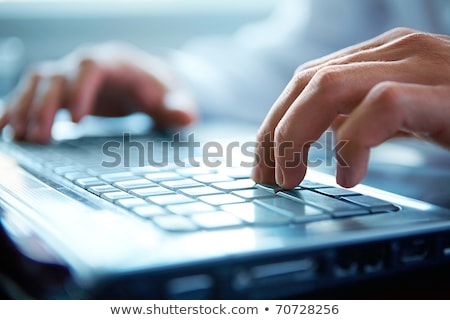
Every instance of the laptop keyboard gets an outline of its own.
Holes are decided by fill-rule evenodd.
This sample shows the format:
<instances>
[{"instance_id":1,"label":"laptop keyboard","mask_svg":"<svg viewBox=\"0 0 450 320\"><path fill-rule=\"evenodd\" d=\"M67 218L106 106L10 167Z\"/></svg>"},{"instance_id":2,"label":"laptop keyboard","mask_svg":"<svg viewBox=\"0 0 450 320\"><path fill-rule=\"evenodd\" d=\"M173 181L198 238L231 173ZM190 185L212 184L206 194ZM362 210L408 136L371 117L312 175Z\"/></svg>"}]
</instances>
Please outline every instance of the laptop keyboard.
<instances>
[{"instance_id":1,"label":"laptop keyboard","mask_svg":"<svg viewBox=\"0 0 450 320\"><path fill-rule=\"evenodd\" d=\"M78 151L70 157L57 155L47 151L41 159L41 148L28 146L19 151L27 153L28 159L33 158L34 165L42 168L41 172L46 172L45 176L51 179L51 175L56 175L98 197L140 218L144 221L153 223L165 231L176 232L185 232L254 226L273 226L295 224L302 224L314 221L334 219L343 219L351 217L397 211L399 207L386 201L345 189L326 185L313 181L304 181L292 190L282 190L275 186L255 184L249 177L251 169L242 167L217 169L206 167L170 167L157 168L149 166L111 169L98 166L98 162L82 162L83 154Z\"/></svg>"}]
</instances>

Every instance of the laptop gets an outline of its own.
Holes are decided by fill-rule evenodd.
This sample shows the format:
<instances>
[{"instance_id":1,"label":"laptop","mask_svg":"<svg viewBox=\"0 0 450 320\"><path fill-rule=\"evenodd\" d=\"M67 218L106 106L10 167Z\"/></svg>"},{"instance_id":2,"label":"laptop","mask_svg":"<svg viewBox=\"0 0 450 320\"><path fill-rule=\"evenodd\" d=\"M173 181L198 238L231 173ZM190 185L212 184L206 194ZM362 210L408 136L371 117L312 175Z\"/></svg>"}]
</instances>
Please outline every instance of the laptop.
<instances>
[{"instance_id":1,"label":"laptop","mask_svg":"<svg viewBox=\"0 0 450 320\"><path fill-rule=\"evenodd\" d=\"M27 297L67 299L281 299L308 294L369 279L378 279L450 261L450 210L442 207L364 185L345 190L334 183L332 154L311 154L310 158L323 166L309 169L306 178L294 190L285 190L269 185L258 185L249 179L256 127L238 123L206 123L176 132L159 132L148 130L148 123L132 116L119 123L112 119L89 119L77 126L63 121L53 128L61 135L47 146L11 142L4 133L0 157L0 196L2 239L2 273L6 284L15 281L28 287L22 291L12 285L4 285Z\"/></svg>"}]
</instances>

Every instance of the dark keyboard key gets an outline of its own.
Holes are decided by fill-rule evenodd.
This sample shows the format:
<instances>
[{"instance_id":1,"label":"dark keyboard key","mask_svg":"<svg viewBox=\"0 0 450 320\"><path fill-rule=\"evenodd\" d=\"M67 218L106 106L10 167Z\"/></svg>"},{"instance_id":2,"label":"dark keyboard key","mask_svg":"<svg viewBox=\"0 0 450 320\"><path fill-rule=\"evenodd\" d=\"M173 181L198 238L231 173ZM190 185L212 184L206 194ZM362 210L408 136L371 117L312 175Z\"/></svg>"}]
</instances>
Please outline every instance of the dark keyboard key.
<instances>
[{"instance_id":1,"label":"dark keyboard key","mask_svg":"<svg viewBox=\"0 0 450 320\"><path fill-rule=\"evenodd\" d=\"M222 206L223 210L231 213L246 222L255 225L274 225L287 224L291 222L291 218L285 215L279 214L263 206L253 203L244 203L242 204L235 204Z\"/></svg>"},{"instance_id":2,"label":"dark keyboard key","mask_svg":"<svg viewBox=\"0 0 450 320\"><path fill-rule=\"evenodd\" d=\"M336 218L368 214L369 210L353 204L349 203L345 201L339 200L326 196L320 194L309 190L291 190L289 191L283 191L278 194L287 198L317 207L321 208L326 211L330 212L333 217Z\"/></svg>"},{"instance_id":3,"label":"dark keyboard key","mask_svg":"<svg viewBox=\"0 0 450 320\"><path fill-rule=\"evenodd\" d=\"M243 190L235 191L230 194L235 195L248 200L264 198L269 197L274 197L274 193L273 192L271 193L261 189L250 189L246 190Z\"/></svg>"},{"instance_id":4,"label":"dark keyboard key","mask_svg":"<svg viewBox=\"0 0 450 320\"><path fill-rule=\"evenodd\" d=\"M263 199L257 200L254 202L268 208L273 211L281 214L286 215L292 218L294 222L303 223L312 221L325 220L332 218L330 214L322 210L315 207L286 198L282 197L274 197Z\"/></svg>"},{"instance_id":5,"label":"dark keyboard key","mask_svg":"<svg viewBox=\"0 0 450 320\"><path fill-rule=\"evenodd\" d=\"M356 196L361 194L351 190L335 187L330 187L328 188L320 188L316 190L318 192L325 195L335 197L337 198L347 196Z\"/></svg>"},{"instance_id":6,"label":"dark keyboard key","mask_svg":"<svg viewBox=\"0 0 450 320\"><path fill-rule=\"evenodd\" d=\"M272 194L274 194L282 190L282 188L276 185L262 184L256 184L256 188L263 190Z\"/></svg>"},{"instance_id":7,"label":"dark keyboard key","mask_svg":"<svg viewBox=\"0 0 450 320\"><path fill-rule=\"evenodd\" d=\"M299 187L309 189L325 188L330 187L329 185L325 185L314 181L307 180L303 180L299 185Z\"/></svg>"},{"instance_id":8,"label":"dark keyboard key","mask_svg":"<svg viewBox=\"0 0 450 320\"><path fill-rule=\"evenodd\" d=\"M368 209L373 213L377 213L391 211L398 211L399 207L395 206L395 205L384 200L365 195L358 195L360 196L344 197L343 199L350 202L367 208Z\"/></svg>"}]
</instances>

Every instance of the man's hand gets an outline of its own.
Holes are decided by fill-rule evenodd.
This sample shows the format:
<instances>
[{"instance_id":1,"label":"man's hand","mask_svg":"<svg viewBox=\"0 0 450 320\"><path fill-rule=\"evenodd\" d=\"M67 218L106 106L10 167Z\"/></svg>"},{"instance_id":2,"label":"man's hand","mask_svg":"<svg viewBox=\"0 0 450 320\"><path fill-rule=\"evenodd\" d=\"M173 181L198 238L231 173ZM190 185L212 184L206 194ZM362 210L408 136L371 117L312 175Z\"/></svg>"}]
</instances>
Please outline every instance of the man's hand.
<instances>
[{"instance_id":1,"label":"man's hand","mask_svg":"<svg viewBox=\"0 0 450 320\"><path fill-rule=\"evenodd\" d=\"M298 68L293 77L270 111L259 130L255 166L252 177L259 183L276 183L286 189L293 188L303 179L306 172L309 144L317 140L330 125L336 132L336 143L346 142L339 154L337 168L337 182L344 187L351 187L361 181L367 171L370 148L398 135L415 135L427 138L445 146L450 146L450 37L446 35L429 34L401 28L392 30L366 42L345 49L306 64Z\"/></svg>"},{"instance_id":2,"label":"man's hand","mask_svg":"<svg viewBox=\"0 0 450 320\"><path fill-rule=\"evenodd\" d=\"M88 48L81 48L58 61L42 63L33 67L22 80L7 102L7 109L0 119L0 130L9 123L12 127L15 139L44 143L51 139L51 130L56 112L62 107L69 110L74 121L78 121L84 116L89 114L107 116L122 116L138 111L148 113L154 120L156 125L160 127L187 125L194 120L195 105L192 99L179 85L168 67L160 60L133 47L115 43L109 43Z\"/></svg>"}]
</instances>

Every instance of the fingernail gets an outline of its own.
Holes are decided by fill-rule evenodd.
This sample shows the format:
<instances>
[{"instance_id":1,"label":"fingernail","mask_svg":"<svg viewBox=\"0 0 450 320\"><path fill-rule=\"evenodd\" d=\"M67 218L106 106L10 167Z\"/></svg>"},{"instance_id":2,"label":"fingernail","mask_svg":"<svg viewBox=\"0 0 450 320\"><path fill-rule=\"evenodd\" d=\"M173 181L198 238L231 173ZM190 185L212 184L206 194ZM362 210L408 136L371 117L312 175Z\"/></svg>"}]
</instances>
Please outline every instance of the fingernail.
<instances>
[{"instance_id":1,"label":"fingernail","mask_svg":"<svg viewBox=\"0 0 450 320\"><path fill-rule=\"evenodd\" d=\"M343 187L348 187L349 185L349 172L346 171L345 168L339 168L336 173L336 180L337 184Z\"/></svg>"},{"instance_id":2,"label":"fingernail","mask_svg":"<svg viewBox=\"0 0 450 320\"><path fill-rule=\"evenodd\" d=\"M186 92L182 91L171 91L166 94L164 98L164 103L167 108L173 110L179 110L186 111L186 110L191 108L193 104L193 100Z\"/></svg>"}]
</instances>

